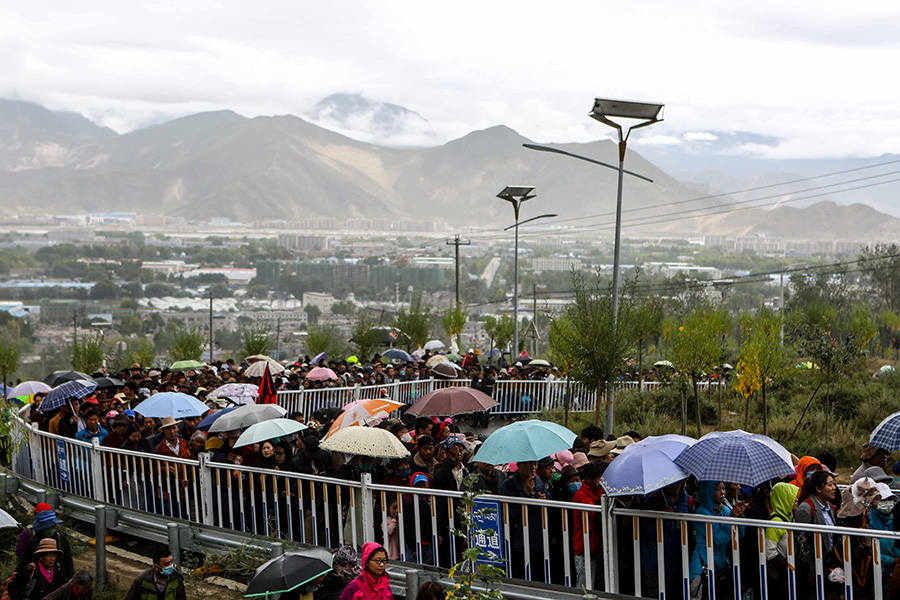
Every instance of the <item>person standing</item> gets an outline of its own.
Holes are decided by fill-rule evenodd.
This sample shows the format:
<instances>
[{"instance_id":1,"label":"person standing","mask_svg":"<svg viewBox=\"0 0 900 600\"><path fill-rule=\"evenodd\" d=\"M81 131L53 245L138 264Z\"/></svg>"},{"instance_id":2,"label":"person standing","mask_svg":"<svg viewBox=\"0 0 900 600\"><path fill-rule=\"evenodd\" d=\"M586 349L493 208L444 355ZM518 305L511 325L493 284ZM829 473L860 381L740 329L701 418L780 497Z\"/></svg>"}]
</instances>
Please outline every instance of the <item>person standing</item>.
<instances>
[{"instance_id":1,"label":"person standing","mask_svg":"<svg viewBox=\"0 0 900 600\"><path fill-rule=\"evenodd\" d=\"M32 527L34 534L26 545L21 559L18 566L20 567L37 561L37 552L41 542L46 539L53 539L56 550L61 554L56 561L62 570L65 582L74 576L74 567L71 546L66 535L57 530L57 525L62 523L53 510L44 510L35 517Z\"/></svg>"},{"instance_id":2,"label":"person standing","mask_svg":"<svg viewBox=\"0 0 900 600\"><path fill-rule=\"evenodd\" d=\"M386 573L386 567L388 560L388 554L384 547L374 542L366 542L362 548L362 572L346 586L340 596L339 600L393 600L389 579Z\"/></svg>"},{"instance_id":3,"label":"person standing","mask_svg":"<svg viewBox=\"0 0 900 600\"><path fill-rule=\"evenodd\" d=\"M67 580L58 562L61 554L57 547L56 539L48 538L42 538L33 554L35 560L19 566L8 588L9 595L11 600L41 600L54 591L65 584Z\"/></svg>"},{"instance_id":4,"label":"person standing","mask_svg":"<svg viewBox=\"0 0 900 600\"><path fill-rule=\"evenodd\" d=\"M44 600L93 600L93 584L94 578L92 572L87 569L81 569L75 575L75 577L59 588L45 597Z\"/></svg>"},{"instance_id":5,"label":"person standing","mask_svg":"<svg viewBox=\"0 0 900 600\"><path fill-rule=\"evenodd\" d=\"M156 552L153 558L153 566L135 578L124 600L186 600L185 588L182 576L175 569L174 559L167 549Z\"/></svg>"}]
</instances>

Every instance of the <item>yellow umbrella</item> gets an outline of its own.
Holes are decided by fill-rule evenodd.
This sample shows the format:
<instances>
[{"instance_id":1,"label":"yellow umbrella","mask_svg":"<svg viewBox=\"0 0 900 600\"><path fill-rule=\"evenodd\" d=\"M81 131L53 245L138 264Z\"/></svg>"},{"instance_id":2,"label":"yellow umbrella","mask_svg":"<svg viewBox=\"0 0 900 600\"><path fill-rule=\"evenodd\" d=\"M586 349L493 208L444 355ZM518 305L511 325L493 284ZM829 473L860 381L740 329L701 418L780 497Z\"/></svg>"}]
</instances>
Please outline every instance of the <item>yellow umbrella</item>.
<instances>
[{"instance_id":1,"label":"yellow umbrella","mask_svg":"<svg viewBox=\"0 0 900 600\"><path fill-rule=\"evenodd\" d=\"M442 363L446 363L450 362L446 356L442 355L435 355L428 359L426 363L426 367L432 368L438 364Z\"/></svg>"}]
</instances>

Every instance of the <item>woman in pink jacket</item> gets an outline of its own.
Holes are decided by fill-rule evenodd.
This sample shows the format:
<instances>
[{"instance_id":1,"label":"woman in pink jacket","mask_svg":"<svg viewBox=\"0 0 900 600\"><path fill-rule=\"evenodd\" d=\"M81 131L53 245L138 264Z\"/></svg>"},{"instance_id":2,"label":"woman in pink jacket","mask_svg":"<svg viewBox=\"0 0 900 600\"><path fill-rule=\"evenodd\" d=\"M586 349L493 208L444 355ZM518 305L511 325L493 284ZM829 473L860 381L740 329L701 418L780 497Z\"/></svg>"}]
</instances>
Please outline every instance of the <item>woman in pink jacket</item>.
<instances>
[{"instance_id":1,"label":"woman in pink jacket","mask_svg":"<svg viewBox=\"0 0 900 600\"><path fill-rule=\"evenodd\" d=\"M360 575L347 584L338 600L393 600L388 576L386 572L386 565L388 561L388 554L384 547L374 542L366 542L362 548L362 559L363 569Z\"/></svg>"}]
</instances>

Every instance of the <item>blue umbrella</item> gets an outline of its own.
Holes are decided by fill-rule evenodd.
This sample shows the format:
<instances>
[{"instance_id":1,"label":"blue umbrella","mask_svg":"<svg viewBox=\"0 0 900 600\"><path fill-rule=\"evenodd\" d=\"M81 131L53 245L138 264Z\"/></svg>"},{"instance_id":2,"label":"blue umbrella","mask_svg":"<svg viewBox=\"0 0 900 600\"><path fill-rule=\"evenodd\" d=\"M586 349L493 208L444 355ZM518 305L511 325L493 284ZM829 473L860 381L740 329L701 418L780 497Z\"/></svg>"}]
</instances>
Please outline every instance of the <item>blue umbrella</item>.
<instances>
[{"instance_id":1,"label":"blue umbrella","mask_svg":"<svg viewBox=\"0 0 900 600\"><path fill-rule=\"evenodd\" d=\"M673 460L678 457L685 448L693 445L697 440L688 436L684 436L676 434L668 434L659 436L650 436L632 445L637 446L647 446L651 445L655 448L661 451Z\"/></svg>"},{"instance_id":2,"label":"blue umbrella","mask_svg":"<svg viewBox=\"0 0 900 600\"><path fill-rule=\"evenodd\" d=\"M180 418L201 416L210 410L203 402L190 395L178 392L162 392L154 395L140 403L134 410L145 417L162 418L169 416Z\"/></svg>"},{"instance_id":3,"label":"blue umbrella","mask_svg":"<svg viewBox=\"0 0 900 600\"><path fill-rule=\"evenodd\" d=\"M870 445L885 449L889 452L900 450L900 412L896 412L887 417L872 431L869 442Z\"/></svg>"},{"instance_id":4,"label":"blue umbrella","mask_svg":"<svg viewBox=\"0 0 900 600\"><path fill-rule=\"evenodd\" d=\"M40 412L45 413L62 407L69 399L81 399L89 396L97 389L97 385L94 381L74 380L62 384L48 392L40 406Z\"/></svg>"},{"instance_id":5,"label":"blue umbrella","mask_svg":"<svg viewBox=\"0 0 900 600\"><path fill-rule=\"evenodd\" d=\"M724 481L754 487L769 480L786 476L795 473L790 454L786 449L772 439L762 435L748 433L741 430L726 432L713 432L704 436L694 444L686 449L675 459L675 463L685 471L699 480Z\"/></svg>"},{"instance_id":6,"label":"blue umbrella","mask_svg":"<svg viewBox=\"0 0 900 600\"><path fill-rule=\"evenodd\" d=\"M196 428L197 430L207 431L218 418L240 407L238 406L233 406L227 408L210 412L207 416L203 418Z\"/></svg>"},{"instance_id":7,"label":"blue umbrella","mask_svg":"<svg viewBox=\"0 0 900 600\"><path fill-rule=\"evenodd\" d=\"M609 496L644 495L660 489L672 483L686 479L688 475L672 460L690 445L679 440L665 440L666 436L659 436L645 439L638 443L628 445L620 455L614 459L605 471L601 479L601 486Z\"/></svg>"},{"instance_id":8,"label":"blue umbrella","mask_svg":"<svg viewBox=\"0 0 900 600\"><path fill-rule=\"evenodd\" d=\"M577 435L563 426L551 422L536 420L528 420L514 423L496 430L480 447L474 459L476 461L494 465L524 461L536 461L555 453L572 447Z\"/></svg>"},{"instance_id":9,"label":"blue umbrella","mask_svg":"<svg viewBox=\"0 0 900 600\"><path fill-rule=\"evenodd\" d=\"M415 359L410 355L406 352L399 349L393 348L384 352L382 355L383 358L399 360L406 362L413 362Z\"/></svg>"},{"instance_id":10,"label":"blue umbrella","mask_svg":"<svg viewBox=\"0 0 900 600\"><path fill-rule=\"evenodd\" d=\"M323 351L316 355L312 360L312 364L318 365L319 361L323 360L327 361L329 357L328 353Z\"/></svg>"}]
</instances>

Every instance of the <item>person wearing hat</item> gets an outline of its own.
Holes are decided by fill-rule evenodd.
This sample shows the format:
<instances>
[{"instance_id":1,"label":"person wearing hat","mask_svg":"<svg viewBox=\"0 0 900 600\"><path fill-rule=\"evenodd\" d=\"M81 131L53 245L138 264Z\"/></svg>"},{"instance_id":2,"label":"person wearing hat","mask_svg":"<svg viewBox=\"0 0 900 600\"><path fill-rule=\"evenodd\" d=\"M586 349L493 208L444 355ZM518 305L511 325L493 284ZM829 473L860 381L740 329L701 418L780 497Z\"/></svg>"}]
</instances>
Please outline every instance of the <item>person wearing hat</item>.
<instances>
[{"instance_id":1,"label":"person wearing hat","mask_svg":"<svg viewBox=\"0 0 900 600\"><path fill-rule=\"evenodd\" d=\"M861 464L853 474L849 481L849 485L851 485L864 476L865 471L872 466L876 466L886 470L887 466L887 459L889 452L882 448L866 443L863 447L860 458Z\"/></svg>"},{"instance_id":2,"label":"person wearing hat","mask_svg":"<svg viewBox=\"0 0 900 600\"><path fill-rule=\"evenodd\" d=\"M63 574L64 579L60 581L60 585L72 577L74 573L73 557L70 543L66 535L57 530L57 525L62 522L53 510L46 509L37 514L32 525L33 533L26 546L17 568L37 561L37 551L42 541L47 540L53 540L54 549L62 555L54 562L58 562Z\"/></svg>"},{"instance_id":3,"label":"person wearing hat","mask_svg":"<svg viewBox=\"0 0 900 600\"><path fill-rule=\"evenodd\" d=\"M20 532L16 546L15 552L17 557L20 559L24 556L28 543L34 534L33 525L25 528ZM36 505L35 510L35 515L36 517L45 511L52 511L52 508L49 504L41 502Z\"/></svg>"},{"instance_id":4,"label":"person wearing hat","mask_svg":"<svg viewBox=\"0 0 900 600\"><path fill-rule=\"evenodd\" d=\"M58 564L61 554L55 539L48 537L41 539L34 551L32 560L17 567L14 577L8 588L9 595L11 600L41 600L65 584L69 578L65 575L62 567Z\"/></svg>"},{"instance_id":5,"label":"person wearing hat","mask_svg":"<svg viewBox=\"0 0 900 600\"><path fill-rule=\"evenodd\" d=\"M139 575L133 582L124 600L186 600L186 592L182 576L176 571L173 556L167 548L156 552L153 557L153 566Z\"/></svg>"},{"instance_id":6,"label":"person wearing hat","mask_svg":"<svg viewBox=\"0 0 900 600\"><path fill-rule=\"evenodd\" d=\"M559 478L553 487L552 491L554 499L560 501L572 501L574 495L581 486L581 475L574 465L566 465L562 470Z\"/></svg>"},{"instance_id":7,"label":"person wearing hat","mask_svg":"<svg viewBox=\"0 0 900 600\"><path fill-rule=\"evenodd\" d=\"M547 491L546 494L546 499L554 499L550 490L551 484L551 479L554 473L554 464L555 460L549 456L538 461L536 471L536 476Z\"/></svg>"},{"instance_id":8,"label":"person wearing hat","mask_svg":"<svg viewBox=\"0 0 900 600\"><path fill-rule=\"evenodd\" d=\"M101 446L113 448L120 448L127 440L127 435L128 427L131 422L129 418L124 414L120 413L112 419L110 423L111 431L105 436L101 442Z\"/></svg>"},{"instance_id":9,"label":"person wearing hat","mask_svg":"<svg viewBox=\"0 0 900 600\"><path fill-rule=\"evenodd\" d=\"M610 463L614 457L614 455L610 453L616 448L616 441L599 441L599 440L592 443L586 457L592 462Z\"/></svg>"},{"instance_id":10,"label":"person wearing hat","mask_svg":"<svg viewBox=\"0 0 900 600\"><path fill-rule=\"evenodd\" d=\"M615 440L615 446L610 452L613 459L624 451L626 447L634 443L634 439L629 436L625 435L626 436L621 436Z\"/></svg>"},{"instance_id":11,"label":"person wearing hat","mask_svg":"<svg viewBox=\"0 0 900 600\"><path fill-rule=\"evenodd\" d=\"M159 492L164 512L168 513L170 508L173 516L182 517L181 511L182 505L187 499L186 489L189 484L188 473L183 464L171 463L166 465L169 477L169 484L160 486ZM178 435L177 428L179 423L172 416L168 416L163 419L159 429L162 434L162 439L154 450L155 454L169 457L187 459L191 458L189 443Z\"/></svg>"},{"instance_id":12,"label":"person wearing hat","mask_svg":"<svg viewBox=\"0 0 900 600\"><path fill-rule=\"evenodd\" d=\"M472 462L478 469L478 477L472 491L480 491L495 495L499 495L502 484L506 477L504 472L498 469L493 465L478 461L476 455Z\"/></svg>"}]
</instances>

